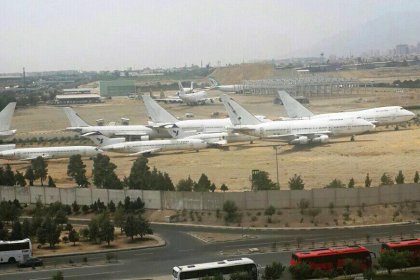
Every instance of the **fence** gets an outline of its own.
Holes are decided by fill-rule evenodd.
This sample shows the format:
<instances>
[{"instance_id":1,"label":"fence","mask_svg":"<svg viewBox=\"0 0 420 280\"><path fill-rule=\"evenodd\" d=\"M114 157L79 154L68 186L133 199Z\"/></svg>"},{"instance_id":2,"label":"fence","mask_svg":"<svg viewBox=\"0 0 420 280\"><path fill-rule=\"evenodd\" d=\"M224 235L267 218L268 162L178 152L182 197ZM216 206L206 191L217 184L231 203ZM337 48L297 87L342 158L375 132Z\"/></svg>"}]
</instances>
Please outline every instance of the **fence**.
<instances>
[{"instance_id":1,"label":"fence","mask_svg":"<svg viewBox=\"0 0 420 280\"><path fill-rule=\"evenodd\" d=\"M22 203L34 203L39 199L42 203L49 204L57 201L69 205L76 201L80 205L89 205L98 200L108 203L112 200L114 203L123 202L127 196L133 199L141 198L147 209L194 210L211 210L222 209L225 201L233 200L240 210L265 209L271 205L277 208L297 208L299 202L303 199L309 201L311 207L327 207L332 203L337 207L371 205L398 203L409 201L420 201L420 184L404 184L396 185L366 188L349 188L299 190L286 190L274 191L210 193L192 192L173 192L138 190L119 190L97 189L73 188L69 189L41 187L12 187L0 186L0 200L18 200Z\"/></svg>"}]
</instances>

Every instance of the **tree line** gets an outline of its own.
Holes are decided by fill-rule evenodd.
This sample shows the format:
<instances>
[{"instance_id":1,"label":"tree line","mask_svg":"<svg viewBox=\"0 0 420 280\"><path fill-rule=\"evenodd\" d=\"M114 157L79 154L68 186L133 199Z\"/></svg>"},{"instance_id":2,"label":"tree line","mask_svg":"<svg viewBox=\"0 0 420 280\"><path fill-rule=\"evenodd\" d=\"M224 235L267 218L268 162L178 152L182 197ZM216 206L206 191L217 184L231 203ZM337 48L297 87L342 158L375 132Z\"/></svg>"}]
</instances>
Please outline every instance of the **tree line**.
<instances>
[{"instance_id":1,"label":"tree line","mask_svg":"<svg viewBox=\"0 0 420 280\"><path fill-rule=\"evenodd\" d=\"M167 172L158 171L155 166L151 169L148 165L148 159L143 156L138 157L133 163L128 177L125 177L121 180L115 172L117 167L107 155L98 154L93 160L92 181L93 185L99 188L110 189L122 189L124 188L133 189L169 191L179 191L212 192L219 190L224 192L229 190L228 186L223 183L219 188L210 180L206 174L202 173L198 181L193 181L189 175L186 179L182 179L175 185ZM42 187L46 181L49 187L56 187L54 179L48 175L48 163L44 158L39 157L32 160L24 173L18 171L14 172L9 164L4 167L0 167L0 185L14 186L12 185L26 186L28 180L29 186L33 186L36 180L39 180ZM88 187L92 184L87 177L86 172L86 167L80 155L74 155L69 158L69 162L67 168L67 175L80 187ZM258 170L251 175L252 190L258 191L267 190L276 190L281 189L279 185L271 180L268 172ZM400 169L394 179L389 173L383 173L380 179L380 185L404 184L406 181L406 177ZM343 182L339 179L335 178L324 187L327 188L354 188L356 184L354 178L350 178L347 184ZM288 180L288 187L292 190L301 190L306 187L301 175L295 174ZM364 182L364 187L371 187L372 183L372 179L367 172ZM419 172L416 171L412 180L415 183L419 183L420 179Z\"/></svg>"}]
</instances>

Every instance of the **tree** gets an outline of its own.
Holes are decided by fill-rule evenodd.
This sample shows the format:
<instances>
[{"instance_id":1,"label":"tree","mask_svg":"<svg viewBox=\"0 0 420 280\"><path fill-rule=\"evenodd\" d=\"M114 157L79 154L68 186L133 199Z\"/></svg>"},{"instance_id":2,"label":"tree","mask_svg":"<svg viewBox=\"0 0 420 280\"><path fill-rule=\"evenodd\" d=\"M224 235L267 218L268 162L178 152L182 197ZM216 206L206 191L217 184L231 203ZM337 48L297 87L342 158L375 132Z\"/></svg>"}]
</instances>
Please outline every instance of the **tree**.
<instances>
[{"instance_id":1,"label":"tree","mask_svg":"<svg viewBox=\"0 0 420 280\"><path fill-rule=\"evenodd\" d=\"M381 175L381 185L392 185L394 183L391 177L391 176L386 173L383 173L382 177Z\"/></svg>"},{"instance_id":2,"label":"tree","mask_svg":"<svg viewBox=\"0 0 420 280\"><path fill-rule=\"evenodd\" d=\"M3 176L3 181L4 185L9 186L14 186L16 182L15 177L15 175L11 168L10 164L7 164L4 172L2 178Z\"/></svg>"},{"instance_id":3,"label":"tree","mask_svg":"<svg viewBox=\"0 0 420 280\"><path fill-rule=\"evenodd\" d=\"M208 192L210 189L211 183L207 176L203 173L202 173L197 183L195 184L194 185L194 192Z\"/></svg>"},{"instance_id":4,"label":"tree","mask_svg":"<svg viewBox=\"0 0 420 280\"><path fill-rule=\"evenodd\" d=\"M63 280L64 278L63 273L61 271L57 271L53 274L52 279L53 280Z\"/></svg>"},{"instance_id":5,"label":"tree","mask_svg":"<svg viewBox=\"0 0 420 280\"><path fill-rule=\"evenodd\" d=\"M74 201L71 206L72 206L73 213L78 214L80 210L80 206L78 205L77 201Z\"/></svg>"},{"instance_id":6,"label":"tree","mask_svg":"<svg viewBox=\"0 0 420 280\"><path fill-rule=\"evenodd\" d=\"M365 187L370 187L372 182L372 179L370 179L369 174L368 172L365 179Z\"/></svg>"},{"instance_id":7,"label":"tree","mask_svg":"<svg viewBox=\"0 0 420 280\"><path fill-rule=\"evenodd\" d=\"M117 207L116 211L114 213L113 220L116 226L120 227L120 229L122 229L124 225L125 219L126 218L124 208L122 207Z\"/></svg>"},{"instance_id":8,"label":"tree","mask_svg":"<svg viewBox=\"0 0 420 280\"><path fill-rule=\"evenodd\" d=\"M344 188L345 186L345 185L342 181L338 179L335 179L329 183L325 188Z\"/></svg>"},{"instance_id":9,"label":"tree","mask_svg":"<svg viewBox=\"0 0 420 280\"><path fill-rule=\"evenodd\" d=\"M73 246L75 246L75 243L79 241L80 237L79 233L74 229L71 229L68 235L68 238L70 242L73 242Z\"/></svg>"},{"instance_id":10,"label":"tree","mask_svg":"<svg viewBox=\"0 0 420 280\"><path fill-rule=\"evenodd\" d=\"M223 183L220 188L220 190L224 192L229 190L228 186L227 185Z\"/></svg>"},{"instance_id":11,"label":"tree","mask_svg":"<svg viewBox=\"0 0 420 280\"><path fill-rule=\"evenodd\" d=\"M289 266L288 270L292 276L292 279L300 280L302 279L306 279L310 277L311 277L312 272L310 267L308 263L304 262L301 262L294 266Z\"/></svg>"},{"instance_id":12,"label":"tree","mask_svg":"<svg viewBox=\"0 0 420 280\"><path fill-rule=\"evenodd\" d=\"M100 240L103 241L107 242L107 245L110 246L110 242L114 240L114 226L111 222L109 217L105 212L99 219L99 232Z\"/></svg>"},{"instance_id":13,"label":"tree","mask_svg":"<svg viewBox=\"0 0 420 280\"><path fill-rule=\"evenodd\" d=\"M15 180L16 184L22 187L26 186L26 181L24 175L18 171L16 171L15 178Z\"/></svg>"},{"instance_id":14,"label":"tree","mask_svg":"<svg viewBox=\"0 0 420 280\"><path fill-rule=\"evenodd\" d=\"M93 182L96 186L100 188L115 189L122 189L123 185L121 181L115 173L116 165L110 162L110 158L106 155L98 154L93 161L93 169L92 173L93 177Z\"/></svg>"},{"instance_id":15,"label":"tree","mask_svg":"<svg viewBox=\"0 0 420 280\"><path fill-rule=\"evenodd\" d=\"M268 280L275 280L280 279L286 267L281 264L283 263L278 262L274 262L270 265L267 265L265 268L263 276L263 279Z\"/></svg>"},{"instance_id":16,"label":"tree","mask_svg":"<svg viewBox=\"0 0 420 280\"><path fill-rule=\"evenodd\" d=\"M23 238L28 238L32 236L33 235L32 232L31 224L29 220L25 218L22 223L22 232Z\"/></svg>"},{"instance_id":17,"label":"tree","mask_svg":"<svg viewBox=\"0 0 420 280\"><path fill-rule=\"evenodd\" d=\"M131 168L130 174L128 178L128 187L131 189L150 189L150 180L151 174L150 169L148 165L148 160L147 158L143 156L139 156L134 162Z\"/></svg>"},{"instance_id":18,"label":"tree","mask_svg":"<svg viewBox=\"0 0 420 280\"><path fill-rule=\"evenodd\" d=\"M24 177L29 180L29 185L32 186L34 185L35 176L33 168L30 165L26 170L25 175Z\"/></svg>"},{"instance_id":19,"label":"tree","mask_svg":"<svg viewBox=\"0 0 420 280\"><path fill-rule=\"evenodd\" d=\"M8 231L4 226L3 222L1 220L0 222L0 240L7 240L8 236Z\"/></svg>"},{"instance_id":20,"label":"tree","mask_svg":"<svg viewBox=\"0 0 420 280\"><path fill-rule=\"evenodd\" d=\"M396 175L395 180L396 184L404 184L405 177L402 172L402 170L399 170L399 172L397 176Z\"/></svg>"},{"instance_id":21,"label":"tree","mask_svg":"<svg viewBox=\"0 0 420 280\"><path fill-rule=\"evenodd\" d=\"M0 221L11 222L17 221L20 215L21 215L22 209L15 204L10 201L0 201Z\"/></svg>"},{"instance_id":22,"label":"tree","mask_svg":"<svg viewBox=\"0 0 420 280\"><path fill-rule=\"evenodd\" d=\"M279 186L270 179L269 176L268 172L264 171L260 171L258 172L252 176L252 181L253 189L258 190L278 190L279 188Z\"/></svg>"},{"instance_id":23,"label":"tree","mask_svg":"<svg viewBox=\"0 0 420 280\"><path fill-rule=\"evenodd\" d=\"M227 200L223 205L223 211L227 212L226 213L225 220L227 222L235 222L237 218L238 212L237 214L238 209L235 203L236 202L230 201L232 200Z\"/></svg>"},{"instance_id":24,"label":"tree","mask_svg":"<svg viewBox=\"0 0 420 280\"><path fill-rule=\"evenodd\" d=\"M111 213L114 213L116 211L116 207L114 202L111 200L108 204L108 208Z\"/></svg>"},{"instance_id":25,"label":"tree","mask_svg":"<svg viewBox=\"0 0 420 280\"><path fill-rule=\"evenodd\" d=\"M297 205L300 209L300 214L301 212L302 216L305 210L306 209L308 208L310 204L309 200L303 199L301 199Z\"/></svg>"},{"instance_id":26,"label":"tree","mask_svg":"<svg viewBox=\"0 0 420 280\"><path fill-rule=\"evenodd\" d=\"M378 259L378 264L382 267L386 269L389 275L391 274L393 269L398 269L409 266L409 259L410 253L406 252L398 252L394 250L384 250L380 255Z\"/></svg>"},{"instance_id":27,"label":"tree","mask_svg":"<svg viewBox=\"0 0 420 280\"><path fill-rule=\"evenodd\" d=\"M348 185L346 186L349 188L354 188L355 186L355 182L354 178L351 178L349 181Z\"/></svg>"},{"instance_id":28,"label":"tree","mask_svg":"<svg viewBox=\"0 0 420 280\"><path fill-rule=\"evenodd\" d=\"M9 239L12 240L19 240L23 239L23 233L21 223L19 221L15 221L13 224L11 233Z\"/></svg>"},{"instance_id":29,"label":"tree","mask_svg":"<svg viewBox=\"0 0 420 280\"><path fill-rule=\"evenodd\" d=\"M215 192L216 188L216 185L213 183L212 182L209 189L211 192Z\"/></svg>"},{"instance_id":30,"label":"tree","mask_svg":"<svg viewBox=\"0 0 420 280\"><path fill-rule=\"evenodd\" d=\"M56 185L52 177L50 176L48 176L48 187L56 187Z\"/></svg>"},{"instance_id":31,"label":"tree","mask_svg":"<svg viewBox=\"0 0 420 280\"><path fill-rule=\"evenodd\" d=\"M268 217L267 219L270 224L271 222L271 217L275 212L275 207L271 205L266 209L265 210L264 215Z\"/></svg>"},{"instance_id":32,"label":"tree","mask_svg":"<svg viewBox=\"0 0 420 280\"><path fill-rule=\"evenodd\" d=\"M89 232L89 240L95 243L97 243L99 238L99 224L97 218L95 218L90 221L88 226Z\"/></svg>"},{"instance_id":33,"label":"tree","mask_svg":"<svg viewBox=\"0 0 420 280\"><path fill-rule=\"evenodd\" d=\"M39 243L42 244L49 243L50 248L54 248L55 244L59 243L59 239L61 232L61 227L56 224L51 218L50 216L47 216L44 220L39 228L38 227L37 234L37 238Z\"/></svg>"},{"instance_id":34,"label":"tree","mask_svg":"<svg viewBox=\"0 0 420 280\"><path fill-rule=\"evenodd\" d=\"M88 180L86 176L86 166L83 162L81 156L82 155L72 155L69 159L69 161L67 169L67 175L69 176L76 181L77 185L81 187L87 187L89 184Z\"/></svg>"},{"instance_id":35,"label":"tree","mask_svg":"<svg viewBox=\"0 0 420 280\"><path fill-rule=\"evenodd\" d=\"M187 179L181 179L178 183L176 187L177 191L192 191L193 187L195 184L193 180L192 180L189 175Z\"/></svg>"},{"instance_id":36,"label":"tree","mask_svg":"<svg viewBox=\"0 0 420 280\"><path fill-rule=\"evenodd\" d=\"M124 224L124 230L125 234L133 240L134 240L134 236L140 235L140 238L143 238L144 235L153 233L153 231L151 230L149 222L140 214L135 215L131 214L126 217L126 220Z\"/></svg>"},{"instance_id":37,"label":"tree","mask_svg":"<svg viewBox=\"0 0 420 280\"><path fill-rule=\"evenodd\" d=\"M295 175L291 178L290 178L288 183L291 190L302 190L304 189L304 185L303 180L302 180L300 175L294 174Z\"/></svg>"},{"instance_id":38,"label":"tree","mask_svg":"<svg viewBox=\"0 0 420 280\"><path fill-rule=\"evenodd\" d=\"M415 175L413 181L415 183L419 183L420 178L418 170L417 172L416 170Z\"/></svg>"},{"instance_id":39,"label":"tree","mask_svg":"<svg viewBox=\"0 0 420 280\"><path fill-rule=\"evenodd\" d=\"M38 157L32 160L31 161L31 166L33 170L35 180L39 178L41 182L41 186L43 186L43 182L46 180L48 172L48 165L46 161L43 157L39 156Z\"/></svg>"}]
</instances>

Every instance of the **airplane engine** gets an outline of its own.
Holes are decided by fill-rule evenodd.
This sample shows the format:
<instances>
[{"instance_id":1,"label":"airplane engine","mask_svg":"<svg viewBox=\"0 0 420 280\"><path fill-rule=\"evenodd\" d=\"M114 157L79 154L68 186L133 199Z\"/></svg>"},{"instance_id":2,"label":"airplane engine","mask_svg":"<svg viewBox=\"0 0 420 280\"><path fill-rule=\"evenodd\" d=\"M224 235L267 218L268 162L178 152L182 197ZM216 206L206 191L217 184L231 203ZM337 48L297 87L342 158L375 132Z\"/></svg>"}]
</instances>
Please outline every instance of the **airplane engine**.
<instances>
[{"instance_id":1,"label":"airplane engine","mask_svg":"<svg viewBox=\"0 0 420 280\"><path fill-rule=\"evenodd\" d=\"M290 144L295 145L301 145L308 144L309 142L309 140L307 136L301 136L291 141Z\"/></svg>"},{"instance_id":2,"label":"airplane engine","mask_svg":"<svg viewBox=\"0 0 420 280\"><path fill-rule=\"evenodd\" d=\"M327 143L329 142L329 138L328 135L320 135L320 136L313 138L312 141L314 143Z\"/></svg>"},{"instance_id":3,"label":"airplane engine","mask_svg":"<svg viewBox=\"0 0 420 280\"><path fill-rule=\"evenodd\" d=\"M143 135L145 136L141 136L140 139L142 141L148 141L149 139L149 135Z\"/></svg>"}]
</instances>

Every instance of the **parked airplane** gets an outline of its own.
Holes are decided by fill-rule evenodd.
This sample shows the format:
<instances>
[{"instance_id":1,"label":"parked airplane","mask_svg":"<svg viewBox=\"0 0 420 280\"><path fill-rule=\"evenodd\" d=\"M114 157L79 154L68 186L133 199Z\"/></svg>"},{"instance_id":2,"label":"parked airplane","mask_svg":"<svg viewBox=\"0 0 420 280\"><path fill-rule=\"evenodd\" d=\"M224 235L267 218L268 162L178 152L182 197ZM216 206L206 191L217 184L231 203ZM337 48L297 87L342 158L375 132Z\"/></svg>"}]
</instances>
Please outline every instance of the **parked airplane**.
<instances>
[{"instance_id":1,"label":"parked airplane","mask_svg":"<svg viewBox=\"0 0 420 280\"><path fill-rule=\"evenodd\" d=\"M275 121L263 123L232 99L223 94L222 101L230 117L233 124L235 125L233 131L244 133L264 139L275 139L285 141L293 145L313 143L328 143L330 136L349 135L354 135L366 132L370 130L374 129L375 125L367 121L361 119L347 118L304 120Z\"/></svg>"},{"instance_id":2,"label":"parked airplane","mask_svg":"<svg viewBox=\"0 0 420 280\"><path fill-rule=\"evenodd\" d=\"M394 106L380 107L356 111L344 112L321 114L314 114L288 94L286 91L278 91L279 96L289 117L292 118L320 119L323 118L344 118L349 117L356 118L360 118L375 124L376 126L398 124L406 122L414 118L415 114L399 106Z\"/></svg>"},{"instance_id":3,"label":"parked airplane","mask_svg":"<svg viewBox=\"0 0 420 280\"><path fill-rule=\"evenodd\" d=\"M6 137L14 135L16 132L16 130L10 130L11 122L12 117L15 109L16 104L17 103L13 102L7 105L0 113L0 137Z\"/></svg>"},{"instance_id":4,"label":"parked airplane","mask_svg":"<svg viewBox=\"0 0 420 280\"><path fill-rule=\"evenodd\" d=\"M211 84L211 87L208 89L215 89L219 90L223 92L230 92L239 93L244 91L246 87L244 85L240 84L224 85L220 85L218 81L213 78L209 77L211 78L208 78Z\"/></svg>"},{"instance_id":5,"label":"parked airplane","mask_svg":"<svg viewBox=\"0 0 420 280\"><path fill-rule=\"evenodd\" d=\"M130 153L130 156L147 155L153 154L164 151L179 150L197 150L203 149L208 147L208 144L202 140L198 139L173 139L161 140L139 141L133 141L125 142L125 138L109 138L97 132L98 133L89 133L84 136L89 138L103 150L115 152L120 153Z\"/></svg>"},{"instance_id":6,"label":"parked airplane","mask_svg":"<svg viewBox=\"0 0 420 280\"><path fill-rule=\"evenodd\" d=\"M228 143L235 142L252 141L257 138L251 136L237 133L227 133L229 127L232 127L232 123L229 118L215 119L201 119L183 120L179 120L174 116L163 108L154 100L149 96L146 95L142 96L147 113L152 122L148 123L154 127L162 127L167 124L173 124L175 125L191 136L193 134L213 134L209 137L222 137L222 134L217 136L213 133L226 133L224 135ZM264 122L271 121L262 116L258 116L259 119ZM196 138L204 137L204 139L207 135L203 136L197 136Z\"/></svg>"},{"instance_id":7,"label":"parked airplane","mask_svg":"<svg viewBox=\"0 0 420 280\"><path fill-rule=\"evenodd\" d=\"M96 126L92 126L86 123L73 109L69 107L65 107L64 111L70 123L71 127L67 127L65 130L76 131L82 134L93 132L99 132L104 135L109 137L114 136L134 137L138 137L142 140L145 140L159 138L169 138L170 136L166 130L161 130L158 128L154 129L147 126L141 125L116 125Z\"/></svg>"},{"instance_id":8,"label":"parked airplane","mask_svg":"<svg viewBox=\"0 0 420 280\"><path fill-rule=\"evenodd\" d=\"M213 103L217 100L213 98L209 98L207 92L205 91L193 91L193 90L189 92L185 91L180 81L178 81L179 89L179 91L175 97L164 98L160 99L156 99L156 101L161 101L167 103L184 103L190 106L195 105L203 105L207 103Z\"/></svg>"},{"instance_id":9,"label":"parked airplane","mask_svg":"<svg viewBox=\"0 0 420 280\"><path fill-rule=\"evenodd\" d=\"M11 160L30 160L35 159L40 156L45 159L66 158L70 157L70 156L79 154L84 157L92 157L103 151L97 147L87 146L62 146L60 147L46 147L26 148L22 148L0 151L0 158L5 158Z\"/></svg>"}]
</instances>

